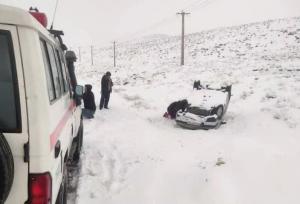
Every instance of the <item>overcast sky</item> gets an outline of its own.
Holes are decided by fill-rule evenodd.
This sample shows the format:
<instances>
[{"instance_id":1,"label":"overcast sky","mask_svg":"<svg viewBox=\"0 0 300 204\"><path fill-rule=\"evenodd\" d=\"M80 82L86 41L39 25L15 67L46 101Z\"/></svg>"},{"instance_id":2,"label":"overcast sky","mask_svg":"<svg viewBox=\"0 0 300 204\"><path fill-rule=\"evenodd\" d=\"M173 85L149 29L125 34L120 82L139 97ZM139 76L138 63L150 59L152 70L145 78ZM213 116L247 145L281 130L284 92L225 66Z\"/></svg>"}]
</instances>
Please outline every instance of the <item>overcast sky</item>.
<instances>
[{"instance_id":1,"label":"overcast sky","mask_svg":"<svg viewBox=\"0 0 300 204\"><path fill-rule=\"evenodd\" d=\"M73 45L103 45L115 41L129 40L132 38L152 34L161 34L180 35L181 18L175 13L183 9L191 14L186 17L186 32L189 33L220 27L228 26L279 18L300 16L300 0L59 0L57 12L53 28L65 30L66 40ZM0 4L5 4L19 7L27 9L31 6L36 6L41 10L47 13L49 24L51 24L53 16L56 0L0 0Z\"/></svg>"}]
</instances>

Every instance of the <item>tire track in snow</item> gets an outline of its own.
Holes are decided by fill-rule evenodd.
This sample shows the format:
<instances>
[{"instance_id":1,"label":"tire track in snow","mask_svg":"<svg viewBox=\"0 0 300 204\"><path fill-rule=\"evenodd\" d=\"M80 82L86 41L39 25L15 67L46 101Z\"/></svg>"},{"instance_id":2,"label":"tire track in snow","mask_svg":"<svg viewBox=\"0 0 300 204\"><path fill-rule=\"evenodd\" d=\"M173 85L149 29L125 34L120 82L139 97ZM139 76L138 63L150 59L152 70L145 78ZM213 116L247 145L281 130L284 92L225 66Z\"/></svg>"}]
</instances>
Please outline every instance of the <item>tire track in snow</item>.
<instances>
[{"instance_id":1,"label":"tire track in snow","mask_svg":"<svg viewBox=\"0 0 300 204\"><path fill-rule=\"evenodd\" d=\"M113 195L118 194L125 186L124 181L126 180L127 172L127 168L139 164L139 158L123 158L117 145L122 145L122 140L120 141L114 140L122 133L121 129L128 128L128 124L126 122L128 119L128 111L124 108L121 107L122 110L115 106L112 99L112 106L111 110L97 110L94 120L85 120L85 140L83 148L82 163L82 170L79 181L79 186L78 190L79 198L77 199L77 203L82 203L82 200L86 200L97 203L99 199L102 200L110 199Z\"/></svg>"}]
</instances>

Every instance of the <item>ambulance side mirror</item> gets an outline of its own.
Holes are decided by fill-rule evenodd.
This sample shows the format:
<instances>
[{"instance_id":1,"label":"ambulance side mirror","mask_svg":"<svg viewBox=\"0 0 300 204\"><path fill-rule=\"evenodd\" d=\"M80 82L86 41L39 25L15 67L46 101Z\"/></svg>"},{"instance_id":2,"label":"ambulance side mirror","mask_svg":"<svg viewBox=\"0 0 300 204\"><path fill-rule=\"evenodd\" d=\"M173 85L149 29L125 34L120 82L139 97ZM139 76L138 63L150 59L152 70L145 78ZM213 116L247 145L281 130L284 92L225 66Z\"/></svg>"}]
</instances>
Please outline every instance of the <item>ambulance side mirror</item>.
<instances>
[{"instance_id":1,"label":"ambulance side mirror","mask_svg":"<svg viewBox=\"0 0 300 204\"><path fill-rule=\"evenodd\" d=\"M77 85L75 88L75 93L77 97L82 97L84 92L84 87L80 85Z\"/></svg>"}]
</instances>

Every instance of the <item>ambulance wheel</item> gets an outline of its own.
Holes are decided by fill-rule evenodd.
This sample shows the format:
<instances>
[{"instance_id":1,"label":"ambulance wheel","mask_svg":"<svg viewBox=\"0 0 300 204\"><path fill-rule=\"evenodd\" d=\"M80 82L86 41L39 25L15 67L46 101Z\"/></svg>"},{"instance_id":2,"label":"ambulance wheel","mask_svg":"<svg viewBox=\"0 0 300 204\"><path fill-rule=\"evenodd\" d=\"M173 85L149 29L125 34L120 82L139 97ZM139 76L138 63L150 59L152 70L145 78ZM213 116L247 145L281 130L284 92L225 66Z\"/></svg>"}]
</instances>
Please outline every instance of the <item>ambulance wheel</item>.
<instances>
[{"instance_id":1,"label":"ambulance wheel","mask_svg":"<svg viewBox=\"0 0 300 204\"><path fill-rule=\"evenodd\" d=\"M66 163L64 166L63 178L62 182L58 195L57 199L55 204L67 204L67 200L68 186L68 171Z\"/></svg>"},{"instance_id":2,"label":"ambulance wheel","mask_svg":"<svg viewBox=\"0 0 300 204\"><path fill-rule=\"evenodd\" d=\"M0 133L0 204L5 203L11 189L14 177L14 165L13 156L8 143L3 135L3 134Z\"/></svg>"},{"instance_id":3,"label":"ambulance wheel","mask_svg":"<svg viewBox=\"0 0 300 204\"><path fill-rule=\"evenodd\" d=\"M82 119L80 125L77 136L75 139L76 144L76 148L74 153L73 156L73 160L75 163L79 162L80 158L80 155L82 147L83 141L83 122Z\"/></svg>"},{"instance_id":4,"label":"ambulance wheel","mask_svg":"<svg viewBox=\"0 0 300 204\"><path fill-rule=\"evenodd\" d=\"M221 105L217 107L216 112L217 118L220 119L222 118L223 114L224 111L223 106L222 107Z\"/></svg>"}]
</instances>

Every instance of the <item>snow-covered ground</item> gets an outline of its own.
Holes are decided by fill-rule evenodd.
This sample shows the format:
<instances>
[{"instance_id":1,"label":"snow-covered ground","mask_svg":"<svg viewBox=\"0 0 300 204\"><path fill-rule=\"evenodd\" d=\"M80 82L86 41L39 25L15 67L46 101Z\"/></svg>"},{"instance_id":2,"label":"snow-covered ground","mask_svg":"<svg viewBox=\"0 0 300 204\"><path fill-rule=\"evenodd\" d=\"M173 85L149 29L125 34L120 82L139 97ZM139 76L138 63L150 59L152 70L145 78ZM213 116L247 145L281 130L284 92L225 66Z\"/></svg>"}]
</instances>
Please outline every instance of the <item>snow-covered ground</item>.
<instances>
[{"instance_id":1,"label":"snow-covered ground","mask_svg":"<svg viewBox=\"0 0 300 204\"><path fill-rule=\"evenodd\" d=\"M88 49L82 51L82 61L78 64L77 73L82 84L91 83L99 104L101 76L107 71L111 71L114 85L108 110L97 110L94 120L84 120L85 130L83 150L76 203L83 204L117 204L121 203L132 204L197 204L201 203L210 204L283 204L300 204L299 190L300 186L300 147L300 17L259 23L192 34L187 36L186 45L186 66L178 66L180 58L180 38L168 36L152 36L124 43L118 45L117 68L112 67L112 48L96 49L96 57L94 65L90 65ZM194 79L206 84L233 84L232 97L225 119L227 123L218 129L192 131L179 128L175 123L162 117L168 105L175 100L183 99L191 94Z\"/></svg>"}]
</instances>

